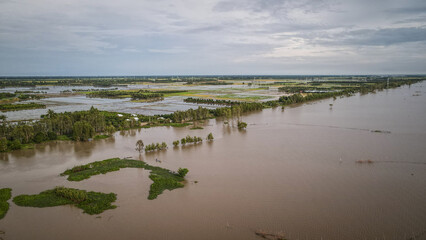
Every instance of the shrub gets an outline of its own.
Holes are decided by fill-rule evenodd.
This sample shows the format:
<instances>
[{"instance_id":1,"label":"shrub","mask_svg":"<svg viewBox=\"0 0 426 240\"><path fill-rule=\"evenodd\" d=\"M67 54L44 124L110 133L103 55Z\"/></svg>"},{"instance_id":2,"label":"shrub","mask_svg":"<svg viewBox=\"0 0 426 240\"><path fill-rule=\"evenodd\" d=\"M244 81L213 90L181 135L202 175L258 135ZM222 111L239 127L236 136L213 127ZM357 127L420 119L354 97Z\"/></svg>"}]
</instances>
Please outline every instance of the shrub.
<instances>
[{"instance_id":1,"label":"shrub","mask_svg":"<svg viewBox=\"0 0 426 240\"><path fill-rule=\"evenodd\" d=\"M240 121L239 121L237 125L238 127L238 129L245 129L247 127L247 123Z\"/></svg>"},{"instance_id":2,"label":"shrub","mask_svg":"<svg viewBox=\"0 0 426 240\"><path fill-rule=\"evenodd\" d=\"M47 134L48 139L51 140L57 140L58 137L56 133L51 131L50 130Z\"/></svg>"},{"instance_id":3,"label":"shrub","mask_svg":"<svg viewBox=\"0 0 426 240\"><path fill-rule=\"evenodd\" d=\"M186 174L190 171L186 168L179 168L178 171L178 175L183 178L184 176L185 178Z\"/></svg>"},{"instance_id":4,"label":"shrub","mask_svg":"<svg viewBox=\"0 0 426 240\"><path fill-rule=\"evenodd\" d=\"M8 148L11 150L18 150L22 148L22 146L21 142L17 139L15 139L15 140L8 143Z\"/></svg>"},{"instance_id":5,"label":"shrub","mask_svg":"<svg viewBox=\"0 0 426 240\"><path fill-rule=\"evenodd\" d=\"M213 134L211 133L209 133L206 139L210 141L214 139Z\"/></svg>"},{"instance_id":6,"label":"shrub","mask_svg":"<svg viewBox=\"0 0 426 240\"><path fill-rule=\"evenodd\" d=\"M44 141L48 140L48 136L43 132L39 132L33 137L33 141L36 143L40 143Z\"/></svg>"}]
</instances>

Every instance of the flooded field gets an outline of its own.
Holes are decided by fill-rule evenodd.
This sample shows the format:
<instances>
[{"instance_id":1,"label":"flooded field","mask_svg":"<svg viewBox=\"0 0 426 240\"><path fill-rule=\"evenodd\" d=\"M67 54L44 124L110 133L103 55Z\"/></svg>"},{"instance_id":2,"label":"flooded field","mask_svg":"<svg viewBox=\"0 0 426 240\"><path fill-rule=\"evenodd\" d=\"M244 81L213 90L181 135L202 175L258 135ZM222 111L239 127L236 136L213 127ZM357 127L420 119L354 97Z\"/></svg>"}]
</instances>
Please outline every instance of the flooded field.
<instances>
[{"instance_id":1,"label":"flooded field","mask_svg":"<svg viewBox=\"0 0 426 240\"><path fill-rule=\"evenodd\" d=\"M118 193L117 208L100 214L100 218L84 214L79 208L63 206L42 209L19 207L12 203L8 213L0 222L0 230L6 233L0 236L5 240L24 239L258 239L253 232L259 229L272 232L283 232L288 239L329 239L333 240L384 239L426 239L426 107L426 81L413 85L366 95L326 100L285 109L270 109L244 116L243 120L248 123L247 131L239 131L233 124L225 125L220 119L205 121L203 130L190 130L186 128L159 127L116 133L114 138L84 143L62 142L37 145L35 149L0 154L0 187L11 187L13 195L32 194L60 185L88 190ZM96 176L81 182L69 182L58 174L71 167L113 157L130 157L173 170L183 167L190 169L185 188L165 192L154 200L147 200L150 181L147 171L140 169L127 169ZM138 138L147 143L166 141L170 148L166 151L139 155L134 148ZM216 137L213 142L174 148L171 143L189 134L205 138L210 131ZM125 109L122 100L87 99L91 101L106 101L103 105ZM373 163L356 163L370 159ZM157 164L156 157L163 162Z\"/></svg>"},{"instance_id":2,"label":"flooded field","mask_svg":"<svg viewBox=\"0 0 426 240\"><path fill-rule=\"evenodd\" d=\"M266 88L250 87L245 85L201 86L203 85L191 86L180 84L132 84L124 86L112 87L108 88L102 87L98 88L91 86L46 86L34 88L22 87L11 87L0 89L0 92L14 93L16 91L39 91L46 92L49 97L43 99L30 101L47 105L45 109L35 109L1 113L9 120L39 119L41 114L46 114L48 109L58 112L88 110L92 105L100 110L149 115L156 115L167 114L179 110L183 111L200 106L207 108L214 108L218 106L200 104L184 103L184 99L191 96L206 97L221 97L239 100L249 100L252 98L258 100L267 100L276 99L281 95L276 88L272 89ZM130 98L116 99L92 98L86 97L84 93L78 92L71 94L61 94L61 92L67 91L71 91L77 89L84 90L93 89L130 90L134 89L157 90L161 89L176 90L185 90L189 93L179 96L166 96L163 101L149 102L132 102Z\"/></svg>"}]
</instances>

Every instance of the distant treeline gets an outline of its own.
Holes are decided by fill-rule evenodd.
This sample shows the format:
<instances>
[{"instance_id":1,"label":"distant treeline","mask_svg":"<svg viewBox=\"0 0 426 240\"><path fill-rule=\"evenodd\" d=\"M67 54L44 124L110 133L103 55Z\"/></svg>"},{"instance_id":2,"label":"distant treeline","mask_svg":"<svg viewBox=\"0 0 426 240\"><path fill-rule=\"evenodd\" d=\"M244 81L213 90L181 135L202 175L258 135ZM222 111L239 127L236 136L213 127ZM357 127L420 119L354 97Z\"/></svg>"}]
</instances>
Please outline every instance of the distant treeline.
<instances>
[{"instance_id":1,"label":"distant treeline","mask_svg":"<svg viewBox=\"0 0 426 240\"><path fill-rule=\"evenodd\" d=\"M230 82L220 81L216 79L191 79L186 81L186 84L190 85L190 84L207 85L231 85L234 83Z\"/></svg>"},{"instance_id":2,"label":"distant treeline","mask_svg":"<svg viewBox=\"0 0 426 240\"><path fill-rule=\"evenodd\" d=\"M101 91L91 92L87 94L88 97L109 98L131 98L134 100L141 100L156 99L160 100L163 98L164 94L159 92L153 92L145 90L140 90L136 92L117 90L119 91Z\"/></svg>"},{"instance_id":3,"label":"distant treeline","mask_svg":"<svg viewBox=\"0 0 426 240\"><path fill-rule=\"evenodd\" d=\"M350 96L358 92L362 94L372 93L378 90L380 91L384 89L391 88L395 88L404 85L408 84L408 85L421 81L419 80L409 80L407 81L390 81L389 84L386 82L378 82L374 84L368 85L362 85L356 88L347 88L341 91L330 92L318 93L309 93L305 95L305 96L299 93L288 96L284 96L280 97L278 101L279 101L281 105L285 105L299 103L316 100L334 97L335 98L339 96Z\"/></svg>"},{"instance_id":4,"label":"distant treeline","mask_svg":"<svg viewBox=\"0 0 426 240\"><path fill-rule=\"evenodd\" d=\"M222 100L214 99L198 98L194 98L190 97L183 100L186 102L201 104L218 105L234 106L232 105L242 105L246 106L249 105L258 106L262 105L267 108L270 107L274 107L279 105L277 101L257 102L246 102L242 101Z\"/></svg>"},{"instance_id":5,"label":"distant treeline","mask_svg":"<svg viewBox=\"0 0 426 240\"><path fill-rule=\"evenodd\" d=\"M190 97L185 99L184 98L184 102L194 103L201 104L218 105L228 105L228 106L237 104L237 102L229 100L218 100L212 99L198 98L194 98Z\"/></svg>"},{"instance_id":6,"label":"distant treeline","mask_svg":"<svg viewBox=\"0 0 426 240\"><path fill-rule=\"evenodd\" d=\"M98 89L92 88L94 89L72 89L73 92L87 92L102 91L106 91L117 90L118 88L102 89Z\"/></svg>"},{"instance_id":7,"label":"distant treeline","mask_svg":"<svg viewBox=\"0 0 426 240\"><path fill-rule=\"evenodd\" d=\"M350 91L364 93L374 92L376 90L382 90L388 88L394 88L406 84L410 84L424 80L422 79L400 80L390 79L389 82L387 80L382 80L374 79L376 80L364 81L365 82L357 81L325 81L317 82L301 83L288 86L284 86L277 89L280 91L290 93L295 93L315 91L334 92L344 92ZM326 86L329 84L351 85L349 86ZM287 85L286 82L282 84Z\"/></svg>"},{"instance_id":8,"label":"distant treeline","mask_svg":"<svg viewBox=\"0 0 426 240\"><path fill-rule=\"evenodd\" d=\"M311 75L233 75L211 76L201 76L135 76L89 77L6 77L0 77L0 88L5 87L33 87L43 85L66 86L92 86L107 87L138 83L164 83L183 82L220 85L229 84L221 82L221 80L232 80L236 81L241 80L271 79L302 80L306 80L325 81L330 82L334 81L339 82L344 82L344 80L353 81L359 81L378 82L387 80L389 78L392 80L404 80L423 79L426 77L421 75L403 76L382 76L360 75L346 76L324 75L317 76Z\"/></svg>"}]
</instances>

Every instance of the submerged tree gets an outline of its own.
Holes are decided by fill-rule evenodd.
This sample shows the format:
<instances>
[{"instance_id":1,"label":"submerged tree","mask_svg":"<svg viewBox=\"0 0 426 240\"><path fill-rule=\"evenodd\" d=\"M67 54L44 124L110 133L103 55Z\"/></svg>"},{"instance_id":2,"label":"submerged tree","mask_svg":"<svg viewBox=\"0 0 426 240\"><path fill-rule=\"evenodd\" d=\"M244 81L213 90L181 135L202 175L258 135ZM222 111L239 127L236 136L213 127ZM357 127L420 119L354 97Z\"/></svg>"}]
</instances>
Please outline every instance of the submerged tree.
<instances>
[{"instance_id":1,"label":"submerged tree","mask_svg":"<svg viewBox=\"0 0 426 240\"><path fill-rule=\"evenodd\" d=\"M144 144L142 140L138 140L136 143L136 152L137 150L140 154L142 152L144 148Z\"/></svg>"},{"instance_id":2,"label":"submerged tree","mask_svg":"<svg viewBox=\"0 0 426 240\"><path fill-rule=\"evenodd\" d=\"M245 129L247 127L247 123L240 121L239 120L237 125L239 130L240 129Z\"/></svg>"},{"instance_id":3,"label":"submerged tree","mask_svg":"<svg viewBox=\"0 0 426 240\"><path fill-rule=\"evenodd\" d=\"M110 125L106 127L105 130L108 134L108 135L112 136L115 132L116 130L114 126L112 125Z\"/></svg>"},{"instance_id":4,"label":"submerged tree","mask_svg":"<svg viewBox=\"0 0 426 240\"><path fill-rule=\"evenodd\" d=\"M211 133L209 133L206 139L210 141L214 139L213 134Z\"/></svg>"}]
</instances>

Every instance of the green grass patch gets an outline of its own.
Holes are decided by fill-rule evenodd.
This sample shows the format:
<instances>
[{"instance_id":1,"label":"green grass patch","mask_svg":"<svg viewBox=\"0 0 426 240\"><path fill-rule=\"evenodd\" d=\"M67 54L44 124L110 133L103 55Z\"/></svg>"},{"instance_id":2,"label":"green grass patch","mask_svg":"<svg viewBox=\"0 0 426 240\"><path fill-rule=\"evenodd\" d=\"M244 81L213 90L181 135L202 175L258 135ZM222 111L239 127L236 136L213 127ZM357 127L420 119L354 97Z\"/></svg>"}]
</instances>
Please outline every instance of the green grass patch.
<instances>
[{"instance_id":1,"label":"green grass patch","mask_svg":"<svg viewBox=\"0 0 426 240\"><path fill-rule=\"evenodd\" d=\"M21 145L21 149L34 149L34 144L33 143L29 143L27 144L23 144Z\"/></svg>"},{"instance_id":2,"label":"green grass patch","mask_svg":"<svg viewBox=\"0 0 426 240\"><path fill-rule=\"evenodd\" d=\"M150 187L148 199L155 199L159 195L165 190L172 190L178 188L182 188L183 186L184 177L167 169L159 167L149 165L143 161L123 159L115 158L105 160L93 162L85 165L77 166L71 169L66 170L61 176L68 175L68 181L81 181L89 178L92 176L120 170L122 168L142 168L151 171L149 177L153 182Z\"/></svg>"},{"instance_id":3,"label":"green grass patch","mask_svg":"<svg viewBox=\"0 0 426 240\"><path fill-rule=\"evenodd\" d=\"M200 90L188 90L184 92L174 92L164 93L164 97L179 96L190 96L195 95L206 91Z\"/></svg>"},{"instance_id":4,"label":"green grass patch","mask_svg":"<svg viewBox=\"0 0 426 240\"><path fill-rule=\"evenodd\" d=\"M195 127L191 127L190 130L194 130L203 129L205 128L198 126L193 126Z\"/></svg>"},{"instance_id":5,"label":"green grass patch","mask_svg":"<svg viewBox=\"0 0 426 240\"><path fill-rule=\"evenodd\" d=\"M218 95L214 97L217 99L231 99L247 101L257 101L266 99L270 99L272 97L270 96L263 96L255 95L249 96L245 95L231 94L227 94L223 95Z\"/></svg>"},{"instance_id":6,"label":"green grass patch","mask_svg":"<svg viewBox=\"0 0 426 240\"><path fill-rule=\"evenodd\" d=\"M105 139L111 137L108 135L97 135L94 137L94 141L95 140Z\"/></svg>"},{"instance_id":7,"label":"green grass patch","mask_svg":"<svg viewBox=\"0 0 426 240\"><path fill-rule=\"evenodd\" d=\"M59 135L57 138L57 140L66 141L68 141L73 140L71 138L65 135Z\"/></svg>"},{"instance_id":8,"label":"green grass patch","mask_svg":"<svg viewBox=\"0 0 426 240\"><path fill-rule=\"evenodd\" d=\"M0 190L0 219L4 218L6 214L8 211L9 207L9 203L7 202L11 197L11 193L12 189L8 188L3 188L1 189Z\"/></svg>"},{"instance_id":9,"label":"green grass patch","mask_svg":"<svg viewBox=\"0 0 426 240\"><path fill-rule=\"evenodd\" d=\"M107 210L116 208L116 206L111 204L111 203L116 201L116 193L109 193L109 194L97 192L81 190L72 188L58 187L50 190L44 191L38 194L32 195L20 195L13 198L13 201L16 205L24 207L36 207L41 208L58 206L65 205L74 205L79 208L83 210L83 212L91 215L95 214L99 214Z\"/></svg>"}]
</instances>

